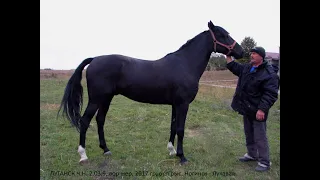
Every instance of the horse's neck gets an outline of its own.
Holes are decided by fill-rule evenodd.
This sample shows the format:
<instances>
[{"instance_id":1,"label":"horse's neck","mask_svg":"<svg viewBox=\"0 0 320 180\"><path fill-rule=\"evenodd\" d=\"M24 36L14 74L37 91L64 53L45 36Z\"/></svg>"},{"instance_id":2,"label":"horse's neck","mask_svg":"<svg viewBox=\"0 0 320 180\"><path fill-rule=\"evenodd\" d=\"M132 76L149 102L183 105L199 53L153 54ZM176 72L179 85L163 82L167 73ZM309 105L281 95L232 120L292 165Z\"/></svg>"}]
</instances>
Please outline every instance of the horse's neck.
<instances>
[{"instance_id":1,"label":"horse's neck","mask_svg":"<svg viewBox=\"0 0 320 180\"><path fill-rule=\"evenodd\" d=\"M177 52L177 55L182 56L181 60L185 67L186 66L187 66L190 72L189 73L199 80L203 73L206 68L211 54L213 50L213 41L211 35L209 31L205 31L198 36L187 46L183 48Z\"/></svg>"}]
</instances>

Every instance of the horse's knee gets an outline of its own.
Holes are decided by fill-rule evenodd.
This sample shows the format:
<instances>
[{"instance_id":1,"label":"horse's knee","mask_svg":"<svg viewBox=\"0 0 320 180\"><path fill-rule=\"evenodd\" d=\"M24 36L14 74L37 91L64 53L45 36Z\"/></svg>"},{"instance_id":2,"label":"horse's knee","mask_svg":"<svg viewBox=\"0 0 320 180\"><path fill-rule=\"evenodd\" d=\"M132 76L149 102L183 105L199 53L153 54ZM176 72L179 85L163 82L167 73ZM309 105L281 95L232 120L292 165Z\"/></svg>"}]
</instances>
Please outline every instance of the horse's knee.
<instances>
[{"instance_id":1,"label":"horse's knee","mask_svg":"<svg viewBox=\"0 0 320 180\"><path fill-rule=\"evenodd\" d=\"M80 126L82 130L86 131L88 128L90 123L87 121L80 121Z\"/></svg>"},{"instance_id":2,"label":"horse's knee","mask_svg":"<svg viewBox=\"0 0 320 180\"><path fill-rule=\"evenodd\" d=\"M184 129L182 128L177 128L177 133L178 137L184 137Z\"/></svg>"}]
</instances>

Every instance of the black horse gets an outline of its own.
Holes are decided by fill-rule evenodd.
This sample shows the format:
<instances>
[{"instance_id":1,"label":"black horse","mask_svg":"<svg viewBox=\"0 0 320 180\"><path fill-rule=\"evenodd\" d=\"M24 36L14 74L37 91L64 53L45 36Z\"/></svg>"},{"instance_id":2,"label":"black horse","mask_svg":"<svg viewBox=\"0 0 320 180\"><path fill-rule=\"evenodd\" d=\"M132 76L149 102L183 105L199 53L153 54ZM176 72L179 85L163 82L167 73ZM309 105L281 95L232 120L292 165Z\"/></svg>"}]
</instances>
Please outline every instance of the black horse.
<instances>
[{"instance_id":1,"label":"black horse","mask_svg":"<svg viewBox=\"0 0 320 180\"><path fill-rule=\"evenodd\" d=\"M86 132L90 122L98 110L96 117L100 146L106 155L111 153L106 144L104 134L104 128L105 118L112 100L115 95L122 95L134 101L145 103L171 105L172 109L171 128L169 140L167 147L171 155L176 154L180 159L181 164L187 162L183 152L183 142L186 116L188 111L189 105L193 101L197 94L199 81L207 65L209 59L212 52L216 52L232 56L236 59L243 57L244 52L242 48L229 34L224 28L215 25L210 21L208 24L209 30L204 31L189 40L176 51L168 54L160 59L153 61L144 60L117 54L99 56L85 59L77 68L67 84L58 114L62 108L67 118L80 132L80 140L78 151L81 157L80 163L86 162L88 159L85 152L85 144ZM88 104L82 118L80 113L83 102L83 89L81 85L82 71L89 63L86 73L88 93ZM173 147L175 136L177 134L177 153Z\"/></svg>"}]
</instances>

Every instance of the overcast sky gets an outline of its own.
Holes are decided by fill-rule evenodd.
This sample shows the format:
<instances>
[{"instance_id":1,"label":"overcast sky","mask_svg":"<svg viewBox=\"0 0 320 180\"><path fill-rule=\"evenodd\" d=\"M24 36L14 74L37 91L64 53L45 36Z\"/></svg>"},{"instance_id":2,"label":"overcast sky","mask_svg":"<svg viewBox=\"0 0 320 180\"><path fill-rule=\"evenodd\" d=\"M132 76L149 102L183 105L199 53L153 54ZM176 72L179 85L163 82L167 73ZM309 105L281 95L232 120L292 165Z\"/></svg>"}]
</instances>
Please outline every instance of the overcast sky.
<instances>
[{"instance_id":1,"label":"overcast sky","mask_svg":"<svg viewBox=\"0 0 320 180\"><path fill-rule=\"evenodd\" d=\"M239 44L247 36L252 37L257 43L257 45L262 46L269 52L279 52L280 40L280 0L201 0L197 1L185 0L159 0L161 1L134 0L41 0L40 13L40 34L40 68L65 69L75 69L85 58L109 54L120 54L150 60L155 60L160 58L171 52L175 51L188 40L192 38L201 32L208 29L207 22L211 20L215 24L224 27Z\"/></svg>"}]
</instances>

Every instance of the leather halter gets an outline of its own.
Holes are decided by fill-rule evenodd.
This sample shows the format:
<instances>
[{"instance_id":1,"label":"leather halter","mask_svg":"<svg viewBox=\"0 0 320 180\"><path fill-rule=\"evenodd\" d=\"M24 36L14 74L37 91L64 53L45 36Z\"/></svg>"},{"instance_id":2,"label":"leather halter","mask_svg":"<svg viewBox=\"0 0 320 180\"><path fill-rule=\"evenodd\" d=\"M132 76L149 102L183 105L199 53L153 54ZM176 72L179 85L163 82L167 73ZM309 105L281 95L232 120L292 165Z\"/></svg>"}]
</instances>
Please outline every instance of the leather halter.
<instances>
[{"instance_id":1,"label":"leather halter","mask_svg":"<svg viewBox=\"0 0 320 180\"><path fill-rule=\"evenodd\" d=\"M216 52L216 45L218 44L222 46L227 48L229 51L226 55L228 56L232 51L236 43L236 41L234 41L232 45L226 45L220 42L216 39L214 34L210 28L209 30L212 36L214 44L214 52Z\"/></svg>"}]
</instances>

